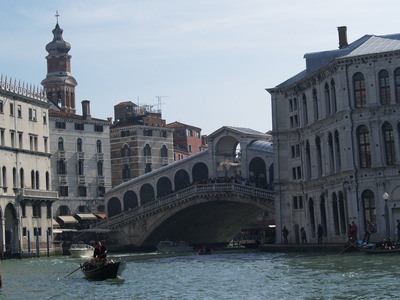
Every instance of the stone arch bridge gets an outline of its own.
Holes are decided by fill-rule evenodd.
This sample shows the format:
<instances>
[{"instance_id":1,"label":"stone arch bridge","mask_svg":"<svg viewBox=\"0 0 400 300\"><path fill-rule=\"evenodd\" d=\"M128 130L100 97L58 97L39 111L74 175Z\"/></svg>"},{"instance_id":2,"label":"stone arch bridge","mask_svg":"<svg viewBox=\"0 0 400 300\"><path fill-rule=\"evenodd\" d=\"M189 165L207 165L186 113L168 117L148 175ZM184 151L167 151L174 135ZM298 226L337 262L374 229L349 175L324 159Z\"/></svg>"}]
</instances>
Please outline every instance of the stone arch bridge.
<instances>
[{"instance_id":1,"label":"stone arch bridge","mask_svg":"<svg viewBox=\"0 0 400 300\"><path fill-rule=\"evenodd\" d=\"M249 129L225 126L208 136L209 149L119 185L107 192L105 202L107 219L96 224L96 228L108 228L114 231L120 246L141 247L154 246L161 240L183 240L193 245L226 243L251 220L262 213L270 216L274 216L273 177L273 160L271 136Z\"/></svg>"}]
</instances>

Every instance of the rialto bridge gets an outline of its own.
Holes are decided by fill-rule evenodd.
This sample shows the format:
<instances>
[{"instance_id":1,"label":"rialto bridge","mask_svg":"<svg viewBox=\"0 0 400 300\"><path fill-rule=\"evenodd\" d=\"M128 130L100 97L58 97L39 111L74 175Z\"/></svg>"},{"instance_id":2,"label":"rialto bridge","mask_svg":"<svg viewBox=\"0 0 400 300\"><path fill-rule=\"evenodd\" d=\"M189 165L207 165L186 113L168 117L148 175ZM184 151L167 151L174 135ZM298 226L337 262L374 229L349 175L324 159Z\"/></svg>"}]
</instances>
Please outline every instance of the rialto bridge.
<instances>
[{"instance_id":1,"label":"rialto bridge","mask_svg":"<svg viewBox=\"0 0 400 300\"><path fill-rule=\"evenodd\" d=\"M194 245L228 243L241 228L258 215L263 213L274 216L273 177L273 158L271 136L249 129L224 126L208 136L208 150L204 151L121 184L107 192L105 202L107 219L96 224L96 228L105 228L112 229L121 246L139 247L154 246L161 240L183 240Z\"/></svg>"}]
</instances>

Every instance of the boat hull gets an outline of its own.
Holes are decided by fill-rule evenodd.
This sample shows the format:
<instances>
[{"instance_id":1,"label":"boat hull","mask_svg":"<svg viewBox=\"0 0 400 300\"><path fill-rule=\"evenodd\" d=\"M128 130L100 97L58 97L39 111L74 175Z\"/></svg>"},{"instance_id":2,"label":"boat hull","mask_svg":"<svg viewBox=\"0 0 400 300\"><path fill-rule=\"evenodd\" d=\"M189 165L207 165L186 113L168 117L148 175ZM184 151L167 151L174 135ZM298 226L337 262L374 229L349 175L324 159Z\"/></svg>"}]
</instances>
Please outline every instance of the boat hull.
<instances>
[{"instance_id":1,"label":"boat hull","mask_svg":"<svg viewBox=\"0 0 400 300\"><path fill-rule=\"evenodd\" d=\"M88 257L92 257L94 252L94 247L84 244L73 244L69 249L69 250L71 257L78 258Z\"/></svg>"},{"instance_id":2,"label":"boat hull","mask_svg":"<svg viewBox=\"0 0 400 300\"><path fill-rule=\"evenodd\" d=\"M117 278L119 276L120 276L124 268L124 264L121 262L110 262L106 264L101 266L95 266L91 267L89 263L86 263L80 267L86 279L95 280L101 280Z\"/></svg>"}]
</instances>

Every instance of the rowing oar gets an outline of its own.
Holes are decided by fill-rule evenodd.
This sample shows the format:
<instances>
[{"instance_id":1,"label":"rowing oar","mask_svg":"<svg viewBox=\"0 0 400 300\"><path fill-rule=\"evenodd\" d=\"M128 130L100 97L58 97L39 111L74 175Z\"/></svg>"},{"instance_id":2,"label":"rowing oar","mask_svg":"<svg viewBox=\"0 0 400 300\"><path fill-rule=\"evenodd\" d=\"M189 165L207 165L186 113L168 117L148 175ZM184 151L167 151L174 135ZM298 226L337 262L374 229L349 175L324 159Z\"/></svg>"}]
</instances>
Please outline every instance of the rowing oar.
<instances>
[{"instance_id":1,"label":"rowing oar","mask_svg":"<svg viewBox=\"0 0 400 300\"><path fill-rule=\"evenodd\" d=\"M354 246L350 241L350 245L340 251L338 254L340 254L348 249L353 246Z\"/></svg>"},{"instance_id":2,"label":"rowing oar","mask_svg":"<svg viewBox=\"0 0 400 300\"><path fill-rule=\"evenodd\" d=\"M78 268L70 273L63 278L65 278L69 276L77 271L82 267L80 265Z\"/></svg>"}]
</instances>

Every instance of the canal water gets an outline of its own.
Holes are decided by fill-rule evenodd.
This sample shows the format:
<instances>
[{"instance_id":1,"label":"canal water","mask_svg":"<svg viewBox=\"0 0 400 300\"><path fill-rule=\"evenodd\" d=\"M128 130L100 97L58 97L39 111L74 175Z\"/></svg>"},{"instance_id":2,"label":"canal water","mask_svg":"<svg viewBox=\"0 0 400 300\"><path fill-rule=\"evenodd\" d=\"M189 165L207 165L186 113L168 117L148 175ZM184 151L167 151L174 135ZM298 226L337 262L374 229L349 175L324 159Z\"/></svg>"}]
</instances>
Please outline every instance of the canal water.
<instances>
[{"instance_id":1,"label":"canal water","mask_svg":"<svg viewBox=\"0 0 400 300\"><path fill-rule=\"evenodd\" d=\"M353 299L394 299L400 295L400 255L370 255L361 253L331 254L292 254L255 252L235 252L231 251L200 256L194 253L182 255L163 255L155 253L127 254L108 256L114 260L120 259L126 262L126 268L123 273L123 278L103 281L91 281L85 280L80 270L64 278L79 266L80 260L65 256L7 260L0 261L0 267L2 274L2 288L0 288L0 299L140 299Z\"/></svg>"}]
</instances>

